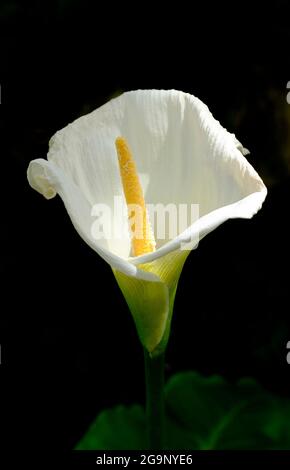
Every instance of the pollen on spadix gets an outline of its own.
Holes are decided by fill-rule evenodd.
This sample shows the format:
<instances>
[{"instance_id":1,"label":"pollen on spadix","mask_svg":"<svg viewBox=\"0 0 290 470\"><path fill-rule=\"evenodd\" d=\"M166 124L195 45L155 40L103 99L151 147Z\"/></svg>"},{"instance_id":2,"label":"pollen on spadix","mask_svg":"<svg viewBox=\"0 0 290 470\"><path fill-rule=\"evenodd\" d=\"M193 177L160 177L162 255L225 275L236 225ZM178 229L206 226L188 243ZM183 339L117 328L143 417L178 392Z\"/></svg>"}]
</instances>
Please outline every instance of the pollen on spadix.
<instances>
[{"instance_id":1,"label":"pollen on spadix","mask_svg":"<svg viewBox=\"0 0 290 470\"><path fill-rule=\"evenodd\" d=\"M115 144L118 156L120 173L125 197L128 208L129 219L134 216L134 224L131 223L130 229L133 255L138 256L155 251L155 247L156 245L145 202L142 188L137 171L137 168L131 152L127 143L123 137L118 137L115 142Z\"/></svg>"}]
</instances>

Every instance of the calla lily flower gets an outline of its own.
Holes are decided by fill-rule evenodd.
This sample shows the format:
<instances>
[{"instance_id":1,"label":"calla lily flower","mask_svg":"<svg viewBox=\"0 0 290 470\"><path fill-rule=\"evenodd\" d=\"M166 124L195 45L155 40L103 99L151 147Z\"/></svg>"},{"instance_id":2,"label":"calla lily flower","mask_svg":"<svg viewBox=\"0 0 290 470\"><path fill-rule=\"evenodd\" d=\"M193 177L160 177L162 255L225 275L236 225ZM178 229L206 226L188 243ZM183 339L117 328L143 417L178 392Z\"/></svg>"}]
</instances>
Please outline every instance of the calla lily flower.
<instances>
[{"instance_id":1,"label":"calla lily flower","mask_svg":"<svg viewBox=\"0 0 290 470\"><path fill-rule=\"evenodd\" d=\"M47 199L59 194L75 228L84 241L110 265L132 313L141 342L151 356L157 355L165 349L169 335L174 299L179 278L189 251L181 248L190 240L200 239L230 218L251 218L261 207L267 192L262 180L243 155L247 153L232 133L228 132L215 120L205 104L192 95L173 90L139 90L125 93L87 115L83 116L56 133L50 141L47 159L36 159L29 163L28 178L30 185ZM156 239L156 249L137 256L132 256L130 233L124 237L111 237L96 239L92 232L92 209L98 202L113 208L115 195L125 201L115 143L121 135L129 144L142 185L146 202L152 204L199 204L199 218L174 238Z\"/></svg>"}]
</instances>

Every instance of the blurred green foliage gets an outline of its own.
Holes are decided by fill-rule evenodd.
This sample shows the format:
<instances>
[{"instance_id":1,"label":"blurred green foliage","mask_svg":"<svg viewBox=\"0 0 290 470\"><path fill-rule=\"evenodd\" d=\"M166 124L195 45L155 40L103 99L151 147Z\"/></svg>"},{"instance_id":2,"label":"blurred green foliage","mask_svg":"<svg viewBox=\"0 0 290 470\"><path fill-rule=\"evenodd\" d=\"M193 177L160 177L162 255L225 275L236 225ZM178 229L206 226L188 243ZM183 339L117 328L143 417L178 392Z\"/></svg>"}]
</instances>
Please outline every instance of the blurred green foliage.
<instances>
[{"instance_id":1,"label":"blurred green foliage","mask_svg":"<svg viewBox=\"0 0 290 470\"><path fill-rule=\"evenodd\" d=\"M290 420L290 406L288 402L267 392L255 381L251 379L244 379L235 384L227 382L220 376L203 377L195 372L185 372L173 376L166 385L165 395L166 411L166 431L167 449L174 450L180 449L195 450L237 450L248 449L252 450L273 449L290 449L290 432L288 424ZM101 412L86 434L77 445L76 450L138 450L146 449L146 423L145 414L141 406L134 405L130 407L119 406L115 408Z\"/></svg>"}]
</instances>

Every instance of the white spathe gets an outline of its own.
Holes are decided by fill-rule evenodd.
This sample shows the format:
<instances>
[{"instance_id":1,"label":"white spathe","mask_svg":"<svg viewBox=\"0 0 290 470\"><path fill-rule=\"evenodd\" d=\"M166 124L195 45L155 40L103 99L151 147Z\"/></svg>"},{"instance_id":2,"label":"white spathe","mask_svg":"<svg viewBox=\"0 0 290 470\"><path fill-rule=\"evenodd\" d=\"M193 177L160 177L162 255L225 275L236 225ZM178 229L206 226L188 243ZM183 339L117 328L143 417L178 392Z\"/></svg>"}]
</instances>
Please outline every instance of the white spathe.
<instances>
[{"instance_id":1,"label":"white spathe","mask_svg":"<svg viewBox=\"0 0 290 470\"><path fill-rule=\"evenodd\" d=\"M200 239L230 218L251 218L261 207L267 193L266 187L254 169L242 155L246 153L233 134L229 133L215 120L205 104L194 96L174 90L139 90L125 93L89 114L78 119L54 135L50 142L47 160L41 159L33 160L28 167L28 179L31 186L50 200L57 192L62 199L74 226L84 241L110 264L132 312L141 341L151 354L157 354L165 347L168 337L175 293L179 277L188 252L180 249L188 239ZM173 240L157 241L157 251L134 258L130 258L131 243L129 233L123 238L111 238L96 240L92 234L92 206L101 203L113 207L115 195L124 198L114 140L119 136L123 136L131 148L144 189L146 204L199 204L200 218Z\"/></svg>"}]
</instances>

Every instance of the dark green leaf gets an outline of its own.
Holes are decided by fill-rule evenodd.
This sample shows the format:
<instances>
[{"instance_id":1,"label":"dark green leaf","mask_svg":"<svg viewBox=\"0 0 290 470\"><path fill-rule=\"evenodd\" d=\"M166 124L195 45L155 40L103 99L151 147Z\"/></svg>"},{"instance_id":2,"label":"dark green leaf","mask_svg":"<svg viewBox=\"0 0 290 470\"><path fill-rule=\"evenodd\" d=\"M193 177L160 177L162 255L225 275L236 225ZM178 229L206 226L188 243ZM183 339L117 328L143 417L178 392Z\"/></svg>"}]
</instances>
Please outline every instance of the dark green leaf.
<instances>
[{"instance_id":1,"label":"dark green leaf","mask_svg":"<svg viewBox=\"0 0 290 470\"><path fill-rule=\"evenodd\" d=\"M203 377L193 371L175 375L167 382L165 395L166 409L167 449L191 449L290 449L290 403L265 391L253 380L245 379L236 384L232 384L227 382L219 376ZM77 446L78 450L93 449L110 450L139 449L146 449L145 415L143 410L140 406L124 407L120 406L101 413Z\"/></svg>"},{"instance_id":2,"label":"dark green leaf","mask_svg":"<svg viewBox=\"0 0 290 470\"><path fill-rule=\"evenodd\" d=\"M194 449L268 449L282 445L282 427L287 423L284 411L284 403L263 390L255 381L248 379L241 380L238 384L230 384L218 376L206 378L192 372L175 375L168 383L166 389L166 398L167 412L171 425L168 429L172 432L170 445L177 441L179 430L184 436L184 442L179 442L180 447ZM290 439L287 445L290 449Z\"/></svg>"},{"instance_id":3,"label":"dark green leaf","mask_svg":"<svg viewBox=\"0 0 290 470\"><path fill-rule=\"evenodd\" d=\"M130 407L118 406L115 408L102 411L93 423L76 447L77 450L95 450L99 449L110 450L125 450L144 449L145 437L145 415L143 410L139 405L134 405Z\"/></svg>"}]
</instances>

